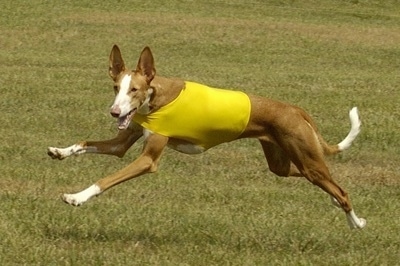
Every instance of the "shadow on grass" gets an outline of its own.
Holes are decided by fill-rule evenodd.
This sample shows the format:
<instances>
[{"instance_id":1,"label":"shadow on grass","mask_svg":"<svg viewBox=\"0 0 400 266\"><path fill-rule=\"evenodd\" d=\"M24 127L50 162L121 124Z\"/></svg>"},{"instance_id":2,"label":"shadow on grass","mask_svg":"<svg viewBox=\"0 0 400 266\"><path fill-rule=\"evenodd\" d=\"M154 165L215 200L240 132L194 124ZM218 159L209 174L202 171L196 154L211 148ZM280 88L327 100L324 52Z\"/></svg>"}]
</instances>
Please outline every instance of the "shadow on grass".
<instances>
[{"instance_id":1,"label":"shadow on grass","mask_svg":"<svg viewBox=\"0 0 400 266\"><path fill-rule=\"evenodd\" d=\"M76 242L76 243L89 242L97 242L101 243L114 242L119 242L140 243L149 247L156 247L160 245L171 243L179 243L179 238L168 233L164 234L157 234L153 232L145 230L135 230L128 228L96 228L92 230L79 228L58 228L45 226L42 231L45 238L51 241L58 241L62 240Z\"/></svg>"},{"instance_id":2,"label":"shadow on grass","mask_svg":"<svg viewBox=\"0 0 400 266\"><path fill-rule=\"evenodd\" d=\"M109 230L111 229L104 230L106 229L85 230L78 228L65 228L67 229L59 228L51 228L47 227L43 229L44 234L47 238L51 240L58 239L62 239L76 241L88 240L93 241L99 242L126 241L139 241L144 240L157 241L156 236L148 232L138 232L134 231L130 232L125 229L118 230L120 229Z\"/></svg>"},{"instance_id":3,"label":"shadow on grass","mask_svg":"<svg viewBox=\"0 0 400 266\"><path fill-rule=\"evenodd\" d=\"M284 233L272 232L271 231L267 234L258 235L250 234L250 235L234 232L230 234L209 234L200 229L190 234L179 234L168 230L163 232L140 229L136 230L128 228L95 228L91 229L85 228L71 228L49 227L45 226L42 231L45 238L51 241L73 242L77 244L90 243L129 243L144 246L151 249L157 249L162 246L171 246L180 247L184 246L185 249L195 248L201 246L205 249L215 247L232 251L241 252L252 252L257 254L261 252L281 252L289 250L298 254L313 252L313 250L320 250L323 245L320 239L315 239L315 236L311 237L297 238L292 239Z\"/></svg>"}]
</instances>

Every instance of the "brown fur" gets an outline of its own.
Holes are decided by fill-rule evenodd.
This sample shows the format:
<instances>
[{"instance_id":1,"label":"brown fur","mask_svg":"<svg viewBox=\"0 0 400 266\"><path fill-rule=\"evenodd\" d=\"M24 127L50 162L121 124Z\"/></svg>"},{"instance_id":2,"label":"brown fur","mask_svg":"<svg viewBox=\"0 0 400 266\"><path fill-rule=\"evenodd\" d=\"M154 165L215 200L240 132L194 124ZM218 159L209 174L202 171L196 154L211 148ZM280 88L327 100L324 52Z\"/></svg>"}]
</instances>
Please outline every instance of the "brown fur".
<instances>
[{"instance_id":1,"label":"brown fur","mask_svg":"<svg viewBox=\"0 0 400 266\"><path fill-rule=\"evenodd\" d=\"M303 176L313 184L318 186L330 195L335 198L346 213L350 212L352 208L348 195L332 178L323 156L340 152L338 145L329 145L324 141L311 117L301 108L285 103L253 95L249 95L251 106L250 120L246 128L239 138L255 138L259 140L265 155L270 170L280 176ZM134 73L131 84L139 90L130 96L136 97L140 102L144 102L144 96L146 89L153 88L154 92L149 104L152 111L156 110L175 99L184 86L184 82L179 79L172 79L155 76L154 60L149 48L145 48L141 55L135 71L127 70L118 47L114 46L110 55L110 75L115 84L114 88L117 92L121 76L127 73ZM143 174L155 172L163 150L169 142L185 143L178 139L173 139L157 134L151 134L147 137L141 155L129 165L121 170L96 182L97 187L104 191L120 183ZM114 155L121 157L143 134L143 129L132 122L130 127L124 130L120 130L117 136L113 139L105 141L94 141L81 142L82 148L94 150L98 153ZM54 158L62 158L53 152L48 153ZM111 110L114 116L118 116L117 110Z\"/></svg>"}]
</instances>

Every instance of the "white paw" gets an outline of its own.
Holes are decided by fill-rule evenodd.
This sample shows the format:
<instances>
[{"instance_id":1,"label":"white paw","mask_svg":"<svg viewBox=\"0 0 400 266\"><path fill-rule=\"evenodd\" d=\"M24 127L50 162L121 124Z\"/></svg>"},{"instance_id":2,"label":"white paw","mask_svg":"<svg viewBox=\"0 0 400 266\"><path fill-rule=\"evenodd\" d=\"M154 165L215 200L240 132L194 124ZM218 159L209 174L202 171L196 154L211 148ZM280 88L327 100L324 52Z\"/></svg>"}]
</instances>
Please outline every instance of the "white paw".
<instances>
[{"instance_id":1,"label":"white paw","mask_svg":"<svg viewBox=\"0 0 400 266\"><path fill-rule=\"evenodd\" d=\"M359 218L359 224L357 225L359 229L361 229L365 227L367 222L366 221L364 218Z\"/></svg>"},{"instance_id":2,"label":"white paw","mask_svg":"<svg viewBox=\"0 0 400 266\"><path fill-rule=\"evenodd\" d=\"M53 147L48 147L47 154L53 159L57 159L61 160L65 158L65 154L64 156L62 152L60 149Z\"/></svg>"},{"instance_id":3,"label":"white paw","mask_svg":"<svg viewBox=\"0 0 400 266\"><path fill-rule=\"evenodd\" d=\"M362 218L358 218L354 213L354 211L352 211L346 214L346 215L349 227L351 228L349 229L361 229L365 227L366 225L366 220Z\"/></svg>"},{"instance_id":4,"label":"white paw","mask_svg":"<svg viewBox=\"0 0 400 266\"><path fill-rule=\"evenodd\" d=\"M76 194L64 194L60 196L62 197L61 198L64 202L73 206L79 206L83 204L85 202L83 201L77 197L76 198Z\"/></svg>"},{"instance_id":5,"label":"white paw","mask_svg":"<svg viewBox=\"0 0 400 266\"><path fill-rule=\"evenodd\" d=\"M366 225L366 220L362 218L359 218L358 221L353 221L349 222L349 227L352 229L361 229L365 227Z\"/></svg>"},{"instance_id":6,"label":"white paw","mask_svg":"<svg viewBox=\"0 0 400 266\"><path fill-rule=\"evenodd\" d=\"M94 196L98 195L102 192L101 191L100 187L95 184L80 192L73 194L62 194L61 198L64 202L74 206L80 206Z\"/></svg>"},{"instance_id":7,"label":"white paw","mask_svg":"<svg viewBox=\"0 0 400 266\"><path fill-rule=\"evenodd\" d=\"M80 144L75 144L73 145L65 148L61 148L49 147L48 150L47 154L54 159L58 159L61 160L65 158L73 155L77 155L82 154L86 152L86 149Z\"/></svg>"}]
</instances>

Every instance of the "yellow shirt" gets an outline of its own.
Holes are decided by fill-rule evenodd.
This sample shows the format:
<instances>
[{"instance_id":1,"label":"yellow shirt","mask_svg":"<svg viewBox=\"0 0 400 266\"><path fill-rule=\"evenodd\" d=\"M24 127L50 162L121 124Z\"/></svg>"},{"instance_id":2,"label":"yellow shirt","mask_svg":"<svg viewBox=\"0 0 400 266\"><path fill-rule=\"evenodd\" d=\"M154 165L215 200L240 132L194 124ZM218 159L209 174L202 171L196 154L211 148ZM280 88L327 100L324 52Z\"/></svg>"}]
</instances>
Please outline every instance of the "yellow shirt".
<instances>
[{"instance_id":1,"label":"yellow shirt","mask_svg":"<svg viewBox=\"0 0 400 266\"><path fill-rule=\"evenodd\" d=\"M185 82L185 87L175 100L152 113L145 115L137 113L134 115L133 120L145 128L161 135L185 140L207 149L222 143L231 141L235 139L243 132L249 121L251 107L249 97L243 92L212 88L201 84L190 82Z\"/></svg>"}]
</instances>

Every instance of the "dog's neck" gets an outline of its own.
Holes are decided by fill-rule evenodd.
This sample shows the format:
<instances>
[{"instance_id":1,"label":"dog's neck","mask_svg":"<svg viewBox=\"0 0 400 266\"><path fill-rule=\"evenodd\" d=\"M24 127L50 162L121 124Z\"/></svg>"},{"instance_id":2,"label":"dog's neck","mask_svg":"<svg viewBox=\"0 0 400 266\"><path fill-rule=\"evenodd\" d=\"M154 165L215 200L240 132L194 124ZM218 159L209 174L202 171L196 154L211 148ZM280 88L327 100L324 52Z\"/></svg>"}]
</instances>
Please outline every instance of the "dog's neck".
<instances>
[{"instance_id":1,"label":"dog's neck","mask_svg":"<svg viewBox=\"0 0 400 266\"><path fill-rule=\"evenodd\" d=\"M151 81L150 86L152 91L150 96L149 103L149 107L150 113L166 105L176 99L185 85L183 80L171 78L166 78L157 76Z\"/></svg>"}]
</instances>

